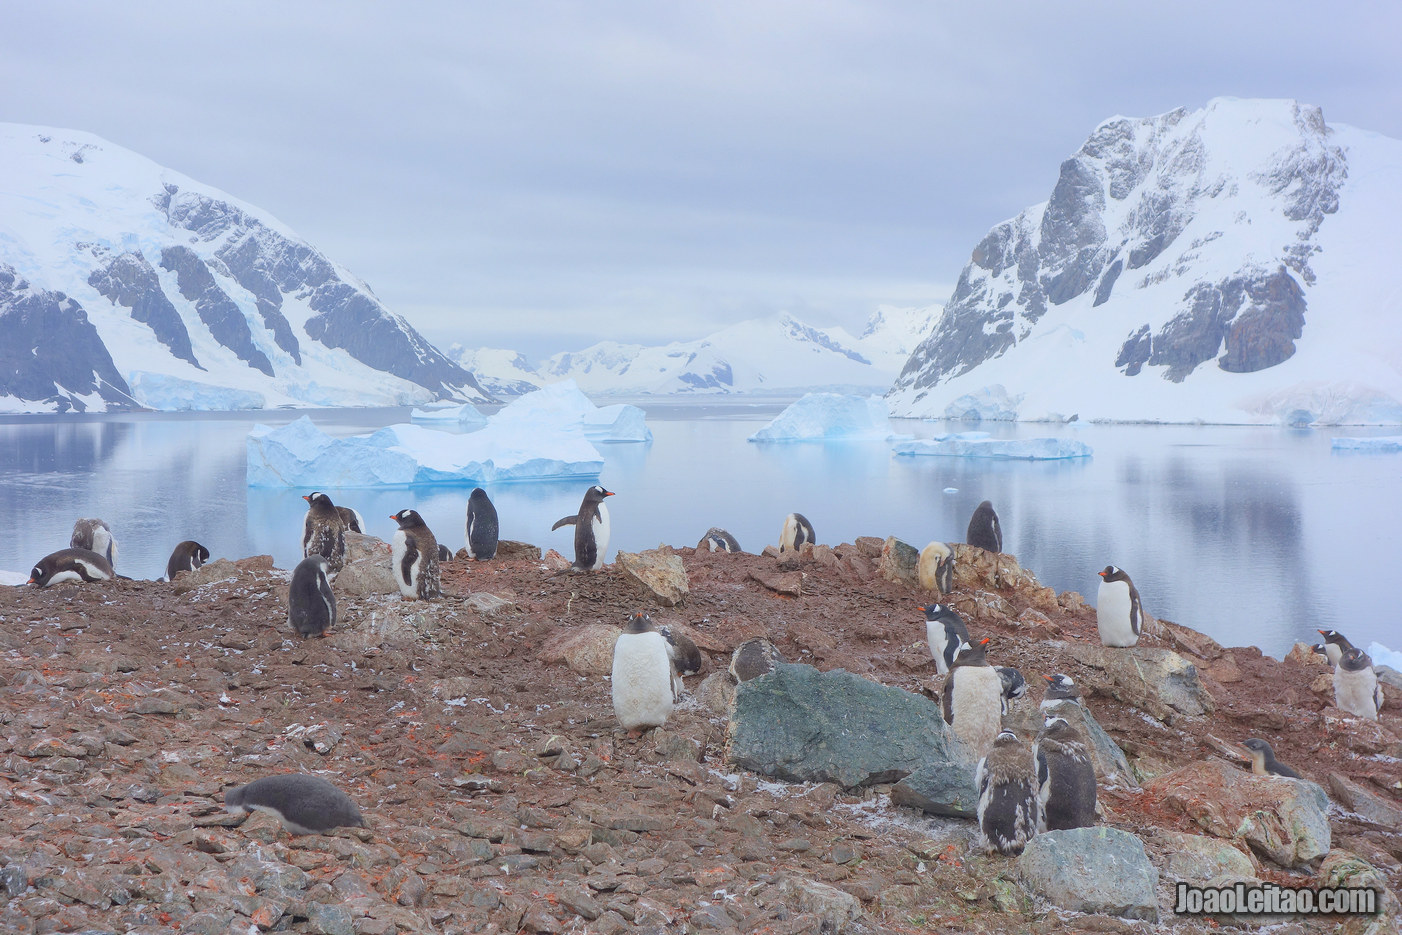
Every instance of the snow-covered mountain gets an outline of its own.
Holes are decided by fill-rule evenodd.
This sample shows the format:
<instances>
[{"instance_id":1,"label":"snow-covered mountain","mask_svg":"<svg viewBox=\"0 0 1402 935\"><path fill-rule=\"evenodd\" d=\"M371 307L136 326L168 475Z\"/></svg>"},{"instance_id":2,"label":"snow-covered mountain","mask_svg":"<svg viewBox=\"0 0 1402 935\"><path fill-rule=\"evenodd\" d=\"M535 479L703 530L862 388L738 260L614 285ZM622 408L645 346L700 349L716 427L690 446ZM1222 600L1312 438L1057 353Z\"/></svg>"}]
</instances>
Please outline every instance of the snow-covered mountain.
<instances>
[{"instance_id":1,"label":"snow-covered mountain","mask_svg":"<svg viewBox=\"0 0 1402 935\"><path fill-rule=\"evenodd\" d=\"M1402 141L1325 121L1320 109L1291 101L1221 99L1191 113L1181 109L1149 119L1113 118L1099 126L1075 155L1063 163L1050 199L997 226L977 245L936 328L913 352L887 397L896 415L957 416L971 409L997 417L1166 421L1370 423L1402 421L1402 273L1398 265L1397 225L1402 218Z\"/></svg>"},{"instance_id":2,"label":"snow-covered mountain","mask_svg":"<svg viewBox=\"0 0 1402 935\"><path fill-rule=\"evenodd\" d=\"M860 337L855 338L840 328L817 329L786 314L738 323L703 338L657 346L602 342L580 351L553 355L533 370L515 352L490 350L466 351L454 346L454 356L492 392L508 394L523 391L512 387L572 379L587 393L607 395L784 392L823 387L841 387L871 391L884 391L917 342L932 328L940 308L909 309L884 307L874 313Z\"/></svg>"},{"instance_id":3,"label":"snow-covered mountain","mask_svg":"<svg viewBox=\"0 0 1402 935\"><path fill-rule=\"evenodd\" d=\"M485 391L498 398L524 395L543 386L545 382L530 364L524 355L514 350L491 348L468 348L458 342L448 346L447 353L475 378Z\"/></svg>"},{"instance_id":4,"label":"snow-covered mountain","mask_svg":"<svg viewBox=\"0 0 1402 935\"><path fill-rule=\"evenodd\" d=\"M368 286L264 212L88 133L0 123L0 411L50 411L145 407L156 409L415 404L442 398L479 401L487 398L471 376L380 303Z\"/></svg>"}]
</instances>

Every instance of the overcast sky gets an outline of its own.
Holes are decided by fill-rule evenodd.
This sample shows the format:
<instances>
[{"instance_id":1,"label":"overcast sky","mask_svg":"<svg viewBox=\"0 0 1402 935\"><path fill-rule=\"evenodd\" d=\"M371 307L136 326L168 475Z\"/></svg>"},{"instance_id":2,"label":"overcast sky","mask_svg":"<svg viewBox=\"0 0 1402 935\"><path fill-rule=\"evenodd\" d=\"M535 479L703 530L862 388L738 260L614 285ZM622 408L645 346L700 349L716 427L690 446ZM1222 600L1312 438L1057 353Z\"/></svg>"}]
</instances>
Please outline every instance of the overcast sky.
<instances>
[{"instance_id":1,"label":"overcast sky","mask_svg":"<svg viewBox=\"0 0 1402 935\"><path fill-rule=\"evenodd\" d=\"M436 341L515 347L534 356L608 339L649 342L696 337L732 321L786 310L813 323L857 329L877 306L943 304L973 248L991 226L1048 197L1061 163L1103 119L1199 108L1214 96L1293 98L1322 106L1326 118L1402 138L1402 4L1300 2L1104 3L768 2L299 2L45 2L6 3L0 35L0 120L90 131L262 208L368 282L384 302Z\"/></svg>"}]
</instances>

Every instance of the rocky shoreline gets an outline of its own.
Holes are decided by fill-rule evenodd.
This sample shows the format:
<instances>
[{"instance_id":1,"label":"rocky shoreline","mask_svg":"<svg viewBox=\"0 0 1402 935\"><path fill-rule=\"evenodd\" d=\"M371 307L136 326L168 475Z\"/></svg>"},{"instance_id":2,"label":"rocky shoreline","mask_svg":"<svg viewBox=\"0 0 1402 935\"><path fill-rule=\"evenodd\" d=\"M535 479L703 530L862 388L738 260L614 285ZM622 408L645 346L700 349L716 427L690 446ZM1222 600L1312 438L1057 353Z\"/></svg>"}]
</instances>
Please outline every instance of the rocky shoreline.
<instances>
[{"instance_id":1,"label":"rocky shoreline","mask_svg":"<svg viewBox=\"0 0 1402 935\"><path fill-rule=\"evenodd\" d=\"M846 759L819 777L757 759L737 724L764 722L747 682L739 705L725 671L733 647L753 636L770 637L803 680L844 681L843 691L899 690L917 716L939 686L917 605L935 599L914 582L913 548L877 537L785 556L715 553L658 547L588 574L569 574L560 556L517 543L490 562L443 565L444 600L408 603L392 593L383 542L358 536L336 586L342 619L328 638L303 642L286 631L286 574L265 556L213 563L168 583L130 580L0 591L0 930L8 932L299 932L341 935L491 932L1188 932L1271 923L1273 932L1396 932L1402 915L1402 719L1393 700L1375 724L1333 709L1326 666L1300 651L1277 661L1252 648L1226 648L1189 628L1155 620L1135 650L1107 650L1096 640L1093 610L1076 594L1047 590L1012 558L960 547L952 604L990 645L991 661L1020 667L1034 687L1009 718L1033 726L1043 673L1071 674L1112 743L1101 758L1099 826L1037 837L1022 858L989 857L975 849L973 821L936 813L952 797L918 764L856 772ZM692 636L707 662L664 728L633 737L613 719L606 677L612 636L638 608ZM1173 913L1175 886L1243 879L1288 886L1371 885L1381 896L1380 916L1210 919ZM268 815L234 816L222 810L224 788L282 771L316 772L356 800L368 826L292 838ZM1313 784L1251 776L1236 744L1259 735ZM862 736L856 752L874 758L880 737Z\"/></svg>"}]
</instances>

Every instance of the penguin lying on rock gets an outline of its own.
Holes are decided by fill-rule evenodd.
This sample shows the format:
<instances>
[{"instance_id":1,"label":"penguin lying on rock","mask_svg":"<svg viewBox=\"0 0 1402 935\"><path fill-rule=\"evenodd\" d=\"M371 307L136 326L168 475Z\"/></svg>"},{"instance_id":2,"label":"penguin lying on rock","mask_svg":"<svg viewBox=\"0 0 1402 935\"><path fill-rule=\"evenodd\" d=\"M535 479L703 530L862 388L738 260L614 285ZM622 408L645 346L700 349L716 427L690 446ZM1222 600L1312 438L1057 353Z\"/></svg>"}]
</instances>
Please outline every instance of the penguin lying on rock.
<instances>
[{"instance_id":1,"label":"penguin lying on rock","mask_svg":"<svg viewBox=\"0 0 1402 935\"><path fill-rule=\"evenodd\" d=\"M177 573L184 571L192 571L201 567L210 557L209 549L194 540L186 540L179 543L173 551L168 561L166 571L166 581L173 581Z\"/></svg>"},{"instance_id":2,"label":"penguin lying on rock","mask_svg":"<svg viewBox=\"0 0 1402 935\"><path fill-rule=\"evenodd\" d=\"M91 550L82 548L68 548L50 554L42 558L32 570L27 583L42 588L61 583L76 581L92 582L112 579L116 575L105 557Z\"/></svg>"},{"instance_id":3,"label":"penguin lying on rock","mask_svg":"<svg viewBox=\"0 0 1402 935\"><path fill-rule=\"evenodd\" d=\"M319 834L340 826L364 826L365 822L356 804L347 796L324 779L306 774L289 773L265 777L226 791L224 798L226 810L234 814L263 810L275 815L284 829L293 835Z\"/></svg>"},{"instance_id":4,"label":"penguin lying on rock","mask_svg":"<svg viewBox=\"0 0 1402 935\"><path fill-rule=\"evenodd\" d=\"M1256 738L1250 738L1241 742L1243 747L1248 750L1252 764L1252 772L1257 775L1272 775L1298 779L1302 778L1299 773L1290 767L1278 761L1270 744L1263 740Z\"/></svg>"}]
</instances>

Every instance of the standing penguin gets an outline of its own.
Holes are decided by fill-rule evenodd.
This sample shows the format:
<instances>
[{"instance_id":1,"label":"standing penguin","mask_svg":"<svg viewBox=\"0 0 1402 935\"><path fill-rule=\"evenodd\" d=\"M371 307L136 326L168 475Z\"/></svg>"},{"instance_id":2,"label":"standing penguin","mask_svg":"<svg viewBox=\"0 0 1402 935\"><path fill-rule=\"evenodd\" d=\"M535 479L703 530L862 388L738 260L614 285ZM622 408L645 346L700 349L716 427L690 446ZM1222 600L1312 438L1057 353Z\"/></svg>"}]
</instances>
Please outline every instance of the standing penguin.
<instances>
[{"instance_id":1,"label":"standing penguin","mask_svg":"<svg viewBox=\"0 0 1402 935\"><path fill-rule=\"evenodd\" d=\"M812 525L801 513L789 513L785 518L781 530L779 546L781 552L786 551L798 551L805 543L816 543L816 539Z\"/></svg>"},{"instance_id":2,"label":"standing penguin","mask_svg":"<svg viewBox=\"0 0 1402 935\"><path fill-rule=\"evenodd\" d=\"M31 575L27 582L41 588L61 583L75 581L93 582L115 578L115 573L105 557L91 550L80 548L68 548L50 554L42 558L31 571Z\"/></svg>"},{"instance_id":3,"label":"standing penguin","mask_svg":"<svg viewBox=\"0 0 1402 935\"><path fill-rule=\"evenodd\" d=\"M303 559L294 569L289 587L288 600L288 625L304 639L313 636L322 637L336 622L336 603L329 579L329 562L319 554Z\"/></svg>"},{"instance_id":4,"label":"standing penguin","mask_svg":"<svg viewBox=\"0 0 1402 935\"><path fill-rule=\"evenodd\" d=\"M927 590L936 590L942 594L949 594L953 589L954 555L948 545L942 542L931 542L920 552L917 564L917 577L921 587Z\"/></svg>"},{"instance_id":5,"label":"standing penguin","mask_svg":"<svg viewBox=\"0 0 1402 935\"><path fill-rule=\"evenodd\" d=\"M1048 716L1034 742L1033 753L1037 774L1040 822L1039 831L1090 827L1095 823L1096 781L1094 768L1084 735L1066 719L1058 716Z\"/></svg>"},{"instance_id":6,"label":"standing penguin","mask_svg":"<svg viewBox=\"0 0 1402 935\"><path fill-rule=\"evenodd\" d=\"M638 612L631 617L628 626L615 642L611 678L612 704L620 724L628 730L662 726L670 713L674 702L672 665L665 637L657 631L647 613Z\"/></svg>"},{"instance_id":7,"label":"standing penguin","mask_svg":"<svg viewBox=\"0 0 1402 935\"><path fill-rule=\"evenodd\" d=\"M116 541L107 522L99 518L87 518L77 520L74 525L70 540L70 547L92 551L102 555L110 567L114 570L118 550Z\"/></svg>"},{"instance_id":8,"label":"standing penguin","mask_svg":"<svg viewBox=\"0 0 1402 935\"><path fill-rule=\"evenodd\" d=\"M329 496L318 491L302 497L308 502L308 510L305 516L302 544L304 558L319 555L326 559L332 571L340 571L345 563L345 523Z\"/></svg>"},{"instance_id":9,"label":"standing penguin","mask_svg":"<svg viewBox=\"0 0 1402 935\"><path fill-rule=\"evenodd\" d=\"M179 543L173 551L168 561L166 572L166 581L173 581L177 573L183 571L192 571L202 566L210 557L209 550L194 540L186 540Z\"/></svg>"},{"instance_id":10,"label":"standing penguin","mask_svg":"<svg viewBox=\"0 0 1402 935\"><path fill-rule=\"evenodd\" d=\"M269 812L276 816L283 828L293 835L319 834L339 826L364 826L365 822L358 808L351 799L324 779L306 774L288 773L264 777L242 786L226 790L224 797L226 811L237 814L260 810Z\"/></svg>"},{"instance_id":11,"label":"standing penguin","mask_svg":"<svg viewBox=\"0 0 1402 935\"><path fill-rule=\"evenodd\" d=\"M761 676L773 671L777 665L784 662L782 655L772 641L765 637L755 637L741 643L733 652L728 671L734 682L738 684Z\"/></svg>"},{"instance_id":12,"label":"standing penguin","mask_svg":"<svg viewBox=\"0 0 1402 935\"><path fill-rule=\"evenodd\" d=\"M1343 653L1333 675L1333 681L1336 706L1358 717L1376 721L1383 701L1381 686L1373 669L1371 657L1361 649L1351 647Z\"/></svg>"},{"instance_id":13,"label":"standing penguin","mask_svg":"<svg viewBox=\"0 0 1402 935\"><path fill-rule=\"evenodd\" d=\"M958 614L946 604L935 604L918 608L925 613L927 645L937 666L937 673L942 675L948 673L956 650L961 640L967 643L972 643L966 624Z\"/></svg>"},{"instance_id":14,"label":"standing penguin","mask_svg":"<svg viewBox=\"0 0 1402 935\"><path fill-rule=\"evenodd\" d=\"M1331 666L1337 667L1344 652L1355 647L1343 634L1333 629L1320 629L1316 631L1325 639L1322 645L1323 652Z\"/></svg>"},{"instance_id":15,"label":"standing penguin","mask_svg":"<svg viewBox=\"0 0 1402 935\"><path fill-rule=\"evenodd\" d=\"M999 666L995 668L1001 680L1003 695L1002 714L1007 715L1012 701L1025 697L1027 693L1027 687L1024 676L1016 667Z\"/></svg>"},{"instance_id":16,"label":"standing penguin","mask_svg":"<svg viewBox=\"0 0 1402 935\"><path fill-rule=\"evenodd\" d=\"M405 598L429 600L441 597L438 542L416 510L406 509L390 516L400 525L393 537L391 551L392 570L401 593Z\"/></svg>"},{"instance_id":17,"label":"standing penguin","mask_svg":"<svg viewBox=\"0 0 1402 935\"><path fill-rule=\"evenodd\" d=\"M966 543L992 552L1002 553L1003 539L999 518L990 501L984 500L978 506L972 515L966 533Z\"/></svg>"},{"instance_id":18,"label":"standing penguin","mask_svg":"<svg viewBox=\"0 0 1402 935\"><path fill-rule=\"evenodd\" d=\"M1039 813L1036 777L1033 770L1033 758L1026 745L1010 730L1003 730L997 734L987 754L979 761L976 769L975 782L978 792L977 815L980 844L987 853L998 852L1008 856L1020 854L1027 843L1038 831Z\"/></svg>"},{"instance_id":19,"label":"standing penguin","mask_svg":"<svg viewBox=\"0 0 1402 935\"><path fill-rule=\"evenodd\" d=\"M945 720L959 737L969 744L976 757L988 753L1000 730L1003 710L1003 683L996 669L989 664L985 656L988 637L975 644L960 641L943 687L942 698L942 712Z\"/></svg>"},{"instance_id":20,"label":"standing penguin","mask_svg":"<svg viewBox=\"0 0 1402 935\"><path fill-rule=\"evenodd\" d=\"M684 693L684 676L698 674L702 665L702 654L692 639L670 626L662 626L659 631L666 641L668 654L672 664L674 700L679 701Z\"/></svg>"},{"instance_id":21,"label":"standing penguin","mask_svg":"<svg viewBox=\"0 0 1402 935\"><path fill-rule=\"evenodd\" d=\"M717 527L711 527L697 544L697 551L740 553L742 550L734 536L727 531Z\"/></svg>"},{"instance_id":22,"label":"standing penguin","mask_svg":"<svg viewBox=\"0 0 1402 935\"><path fill-rule=\"evenodd\" d=\"M1039 707L1043 712L1051 711L1059 706L1067 703L1084 706L1080 689L1069 676L1061 673L1043 676L1048 684L1044 697Z\"/></svg>"},{"instance_id":23,"label":"standing penguin","mask_svg":"<svg viewBox=\"0 0 1402 935\"><path fill-rule=\"evenodd\" d=\"M1139 594L1127 573L1112 564L1097 573L1102 579L1097 595L1097 621L1098 631L1103 645L1113 647L1131 647L1137 644L1142 629L1142 608Z\"/></svg>"},{"instance_id":24,"label":"standing penguin","mask_svg":"<svg viewBox=\"0 0 1402 935\"><path fill-rule=\"evenodd\" d=\"M468 559L482 561L493 559L497 550L499 538L498 514L491 500L482 488L478 487L471 492L466 510L465 534Z\"/></svg>"},{"instance_id":25,"label":"standing penguin","mask_svg":"<svg viewBox=\"0 0 1402 935\"><path fill-rule=\"evenodd\" d=\"M1278 761L1270 744L1258 738L1251 738L1241 742L1243 747L1249 750L1252 763L1252 772L1257 775L1272 775L1298 779L1302 778L1299 773L1290 767Z\"/></svg>"},{"instance_id":26,"label":"standing penguin","mask_svg":"<svg viewBox=\"0 0 1402 935\"><path fill-rule=\"evenodd\" d=\"M367 526L358 511L353 508L341 506L336 506L336 511L341 518L346 531L361 534L366 534Z\"/></svg>"},{"instance_id":27,"label":"standing penguin","mask_svg":"<svg viewBox=\"0 0 1402 935\"><path fill-rule=\"evenodd\" d=\"M598 570L603 566L611 529L609 512L604 500L614 494L598 484L587 489L577 515L563 517L552 526L552 531L567 525L575 525L574 539L575 559L573 565L576 570Z\"/></svg>"}]
</instances>

